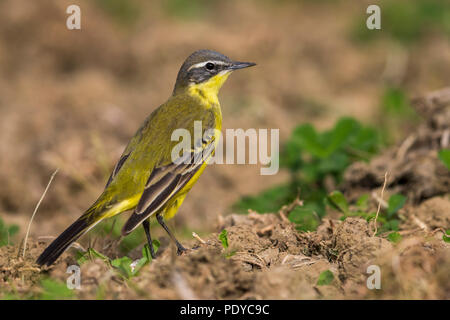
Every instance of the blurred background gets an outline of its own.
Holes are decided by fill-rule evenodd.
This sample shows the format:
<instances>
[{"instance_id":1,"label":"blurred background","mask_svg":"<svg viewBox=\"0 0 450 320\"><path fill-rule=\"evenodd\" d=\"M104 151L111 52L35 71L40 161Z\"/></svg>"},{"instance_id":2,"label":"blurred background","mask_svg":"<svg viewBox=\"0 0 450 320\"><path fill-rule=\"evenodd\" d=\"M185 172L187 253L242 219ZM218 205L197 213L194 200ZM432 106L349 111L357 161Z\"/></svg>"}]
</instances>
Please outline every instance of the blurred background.
<instances>
[{"instance_id":1,"label":"blurred background","mask_svg":"<svg viewBox=\"0 0 450 320\"><path fill-rule=\"evenodd\" d=\"M366 25L366 8L375 1L311 0L226 0L171 0L161 1L127 0L53 1L1 0L0 8L0 216L6 223L19 225L18 235L23 235L32 212L54 170L60 169L37 214L31 230L33 236L56 236L97 198L101 192L114 165L130 138L146 116L166 100L172 91L178 69L189 54L198 49L213 49L237 60L257 62L258 66L233 75L221 90L220 97L224 117L223 128L280 128L284 166L276 176L261 176L257 165L217 165L209 167L187 198L174 222L178 235L188 237L192 230L200 234L212 231L218 216L251 208L260 211L275 210L293 196L293 191L306 180L320 195L338 185L341 172L353 158L365 159L378 150L399 140L404 132L418 121L409 104L409 99L450 84L450 2L442 0L414 0L376 1L381 8L381 30L367 30ZM295 147L295 132L325 132L318 137L325 139L344 116L344 126L349 125L370 142L367 146L355 143L353 157L337 155L332 164L293 159L288 151ZM66 8L73 3L81 7L81 30L68 30ZM292 186L293 176L300 167L307 174ZM260 194L270 200L268 205L262 204ZM302 186L306 197L315 198Z\"/></svg>"}]
</instances>

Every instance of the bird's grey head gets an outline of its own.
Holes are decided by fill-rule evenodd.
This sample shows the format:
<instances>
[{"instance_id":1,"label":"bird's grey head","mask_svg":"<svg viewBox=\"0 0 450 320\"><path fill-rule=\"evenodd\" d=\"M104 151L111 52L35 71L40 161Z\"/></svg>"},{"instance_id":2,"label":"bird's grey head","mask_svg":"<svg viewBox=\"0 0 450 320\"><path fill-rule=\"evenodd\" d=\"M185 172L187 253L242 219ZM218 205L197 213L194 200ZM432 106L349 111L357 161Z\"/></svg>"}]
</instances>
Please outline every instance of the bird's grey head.
<instances>
[{"instance_id":1,"label":"bird's grey head","mask_svg":"<svg viewBox=\"0 0 450 320\"><path fill-rule=\"evenodd\" d=\"M189 85L202 83L217 75L248 67L255 65L254 63L234 61L222 54L211 50L202 49L194 52L187 58L181 67L178 74L174 90L174 93L189 86Z\"/></svg>"}]
</instances>

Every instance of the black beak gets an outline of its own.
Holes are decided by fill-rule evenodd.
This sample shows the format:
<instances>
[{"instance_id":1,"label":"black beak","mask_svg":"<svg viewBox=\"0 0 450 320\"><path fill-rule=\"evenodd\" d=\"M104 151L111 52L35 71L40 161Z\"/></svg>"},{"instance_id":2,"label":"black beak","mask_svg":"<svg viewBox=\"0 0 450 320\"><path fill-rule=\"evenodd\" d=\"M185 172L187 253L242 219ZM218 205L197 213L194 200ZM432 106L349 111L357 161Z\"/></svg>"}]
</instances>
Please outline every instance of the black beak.
<instances>
[{"instance_id":1,"label":"black beak","mask_svg":"<svg viewBox=\"0 0 450 320\"><path fill-rule=\"evenodd\" d=\"M234 61L228 68L228 69L233 70L241 69L257 65L255 63L247 62L242 62Z\"/></svg>"}]
</instances>

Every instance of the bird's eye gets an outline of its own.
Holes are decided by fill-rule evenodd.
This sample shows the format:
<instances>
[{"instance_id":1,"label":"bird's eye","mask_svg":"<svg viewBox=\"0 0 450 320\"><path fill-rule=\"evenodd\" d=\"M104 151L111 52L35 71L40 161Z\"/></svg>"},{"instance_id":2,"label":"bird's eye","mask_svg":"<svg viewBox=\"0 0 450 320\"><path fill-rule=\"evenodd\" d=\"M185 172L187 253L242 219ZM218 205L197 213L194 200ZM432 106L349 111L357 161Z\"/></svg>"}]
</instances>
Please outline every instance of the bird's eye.
<instances>
[{"instance_id":1,"label":"bird's eye","mask_svg":"<svg viewBox=\"0 0 450 320\"><path fill-rule=\"evenodd\" d=\"M206 69L210 71L214 69L215 65L213 63L209 62L206 64Z\"/></svg>"}]
</instances>

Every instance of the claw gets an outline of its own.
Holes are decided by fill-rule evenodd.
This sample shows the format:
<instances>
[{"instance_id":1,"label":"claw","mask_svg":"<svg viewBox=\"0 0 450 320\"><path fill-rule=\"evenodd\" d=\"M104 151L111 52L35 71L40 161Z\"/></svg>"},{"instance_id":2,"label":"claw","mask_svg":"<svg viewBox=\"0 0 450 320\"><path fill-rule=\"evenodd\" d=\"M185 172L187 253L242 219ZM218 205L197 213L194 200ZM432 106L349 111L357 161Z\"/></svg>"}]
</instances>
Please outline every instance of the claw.
<instances>
[{"instance_id":1,"label":"claw","mask_svg":"<svg viewBox=\"0 0 450 320\"><path fill-rule=\"evenodd\" d=\"M177 255L180 256L188 251L188 249L184 248L184 247L180 245L178 246L177 247Z\"/></svg>"}]
</instances>

